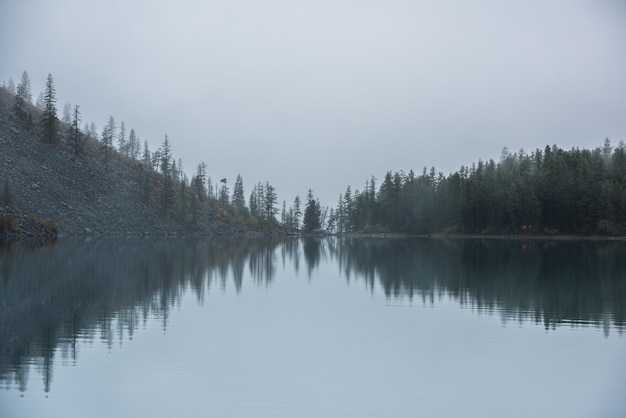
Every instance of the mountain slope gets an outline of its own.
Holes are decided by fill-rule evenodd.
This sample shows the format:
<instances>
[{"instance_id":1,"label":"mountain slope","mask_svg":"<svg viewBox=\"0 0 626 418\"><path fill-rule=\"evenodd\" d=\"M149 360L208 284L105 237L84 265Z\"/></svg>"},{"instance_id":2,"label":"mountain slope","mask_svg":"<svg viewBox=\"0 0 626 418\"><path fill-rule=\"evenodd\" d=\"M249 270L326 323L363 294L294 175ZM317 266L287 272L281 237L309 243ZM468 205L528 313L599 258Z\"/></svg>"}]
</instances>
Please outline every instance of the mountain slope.
<instances>
[{"instance_id":1,"label":"mountain slope","mask_svg":"<svg viewBox=\"0 0 626 418\"><path fill-rule=\"evenodd\" d=\"M29 107L33 122L22 122L13 116L14 95L0 87L0 186L8 184L13 206L25 213L56 220L60 234L104 234L185 233L226 234L242 232L248 229L243 222L206 204L198 206L195 218L178 212L174 202L162 207L158 198L159 176L155 173L149 174L152 192L149 196L140 192L139 181L142 168L140 164L114 152L109 156L108 167L104 166L104 153L99 142L92 140L86 141L80 154L76 156L70 144L63 139L63 134L57 144L42 143L38 122L42 113L34 107Z\"/></svg>"}]
</instances>

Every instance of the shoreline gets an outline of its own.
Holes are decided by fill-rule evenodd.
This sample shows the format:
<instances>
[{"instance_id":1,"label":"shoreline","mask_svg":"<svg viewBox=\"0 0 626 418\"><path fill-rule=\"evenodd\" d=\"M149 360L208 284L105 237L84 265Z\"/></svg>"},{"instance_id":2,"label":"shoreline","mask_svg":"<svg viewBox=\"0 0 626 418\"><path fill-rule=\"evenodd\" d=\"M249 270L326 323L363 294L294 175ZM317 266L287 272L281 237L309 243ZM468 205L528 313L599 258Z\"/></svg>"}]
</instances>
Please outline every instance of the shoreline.
<instances>
[{"instance_id":1,"label":"shoreline","mask_svg":"<svg viewBox=\"0 0 626 418\"><path fill-rule=\"evenodd\" d=\"M579 235L568 234L540 235L492 234L481 235L479 234L447 234L443 233L423 234L382 233L369 234L363 233L351 233L347 234L331 234L327 236L362 238L420 238L443 239L474 239L497 240L526 241L530 240L545 241L613 241L626 242L626 236Z\"/></svg>"},{"instance_id":2,"label":"shoreline","mask_svg":"<svg viewBox=\"0 0 626 418\"><path fill-rule=\"evenodd\" d=\"M529 240L552 241L626 241L626 236L605 236L595 235L583 236L567 234L545 235L471 235L473 234L454 236L456 235L434 234L431 237L443 239L455 238L466 239L480 239L503 240Z\"/></svg>"},{"instance_id":3,"label":"shoreline","mask_svg":"<svg viewBox=\"0 0 626 418\"><path fill-rule=\"evenodd\" d=\"M447 240L484 240L533 241L607 241L626 242L626 236L579 235L569 234L541 235L497 234L448 234L444 233L422 234L388 233L350 233L328 234L278 231L274 232L262 231L231 231L227 233L221 232L184 232L172 231L116 232L95 233L91 231L80 233L68 233L44 231L38 231L34 233L33 229L27 232L23 231L11 233L0 233L0 241L11 240L45 239L53 240L71 237L96 238L229 238L280 238L293 237L304 238L308 237L319 238L329 237L346 238L404 239L411 238Z\"/></svg>"}]
</instances>

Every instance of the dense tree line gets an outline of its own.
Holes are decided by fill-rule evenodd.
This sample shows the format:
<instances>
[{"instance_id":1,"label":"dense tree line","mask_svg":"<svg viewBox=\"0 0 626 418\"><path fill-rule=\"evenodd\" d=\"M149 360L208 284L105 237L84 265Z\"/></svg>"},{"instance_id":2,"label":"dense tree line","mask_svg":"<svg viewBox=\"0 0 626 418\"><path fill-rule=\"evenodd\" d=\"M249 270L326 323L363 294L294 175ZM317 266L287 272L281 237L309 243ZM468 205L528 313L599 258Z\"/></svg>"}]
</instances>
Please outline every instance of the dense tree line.
<instances>
[{"instance_id":1,"label":"dense tree line","mask_svg":"<svg viewBox=\"0 0 626 418\"><path fill-rule=\"evenodd\" d=\"M626 233L626 149L622 141L614 149L607 137L603 147L590 150L576 148L566 151L554 145L528 154L521 150L517 153L511 153L505 148L498 163L491 160L487 162L480 161L447 176L433 168L423 170L421 174L388 171L377 190L374 178L367 182L363 191L348 189L341 196L329 222L335 232L395 232L418 233L453 232L476 234L547 234L563 233L616 235Z\"/></svg>"}]
</instances>

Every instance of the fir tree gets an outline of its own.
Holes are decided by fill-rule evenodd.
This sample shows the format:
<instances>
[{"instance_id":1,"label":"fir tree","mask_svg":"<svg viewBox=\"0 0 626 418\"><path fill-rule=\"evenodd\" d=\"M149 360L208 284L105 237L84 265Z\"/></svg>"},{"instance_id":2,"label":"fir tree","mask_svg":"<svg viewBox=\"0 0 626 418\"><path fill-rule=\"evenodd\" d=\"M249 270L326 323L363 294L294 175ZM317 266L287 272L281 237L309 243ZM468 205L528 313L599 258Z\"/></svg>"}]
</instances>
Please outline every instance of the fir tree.
<instances>
[{"instance_id":1,"label":"fir tree","mask_svg":"<svg viewBox=\"0 0 626 418\"><path fill-rule=\"evenodd\" d=\"M134 161L139 158L140 150L140 142L133 128L131 128L128 139L128 147L129 155L133 161Z\"/></svg>"},{"instance_id":2,"label":"fir tree","mask_svg":"<svg viewBox=\"0 0 626 418\"><path fill-rule=\"evenodd\" d=\"M103 129L101 137L101 140L105 155L105 169L108 170L108 164L109 156L113 143L113 139L115 136L116 127L114 119L111 115L107 124Z\"/></svg>"},{"instance_id":3,"label":"fir tree","mask_svg":"<svg viewBox=\"0 0 626 418\"><path fill-rule=\"evenodd\" d=\"M285 227L287 226L287 220L288 214L286 206L286 202L287 201L283 200L281 214L281 225Z\"/></svg>"},{"instance_id":4,"label":"fir tree","mask_svg":"<svg viewBox=\"0 0 626 418\"><path fill-rule=\"evenodd\" d=\"M58 124L56 104L56 92L52 76L49 72L47 79L44 97L44 110L42 122L43 140L48 143L55 143L58 139Z\"/></svg>"},{"instance_id":5,"label":"fir tree","mask_svg":"<svg viewBox=\"0 0 626 418\"><path fill-rule=\"evenodd\" d=\"M72 108L70 103L66 102L63 109L63 113L61 121L62 121L61 129L64 133L64 139L68 140L71 135L72 125Z\"/></svg>"},{"instance_id":6,"label":"fir tree","mask_svg":"<svg viewBox=\"0 0 626 418\"><path fill-rule=\"evenodd\" d=\"M294 200L293 207L293 226L297 229L301 228L300 227L300 220L302 215L301 208L301 201L299 196L297 195Z\"/></svg>"},{"instance_id":7,"label":"fir tree","mask_svg":"<svg viewBox=\"0 0 626 418\"><path fill-rule=\"evenodd\" d=\"M150 169L152 168L151 159L151 153L149 149L147 140L144 140L144 143L142 157L142 164L146 169Z\"/></svg>"},{"instance_id":8,"label":"fir tree","mask_svg":"<svg viewBox=\"0 0 626 418\"><path fill-rule=\"evenodd\" d=\"M274 217L277 212L276 203L277 205L277 196L275 188L266 181L265 192L264 206L263 208L265 213L264 214L265 218L269 220L274 220Z\"/></svg>"},{"instance_id":9,"label":"fir tree","mask_svg":"<svg viewBox=\"0 0 626 418\"><path fill-rule=\"evenodd\" d=\"M27 72L23 71L21 82L17 86L15 92L14 112L18 119L25 121L30 117L30 113L26 112L26 104L32 104L32 95L29 77Z\"/></svg>"},{"instance_id":10,"label":"fir tree","mask_svg":"<svg viewBox=\"0 0 626 418\"><path fill-rule=\"evenodd\" d=\"M24 98L22 85L18 83L14 104L14 111L15 115L18 119L22 121L26 119L25 102Z\"/></svg>"},{"instance_id":11,"label":"fir tree","mask_svg":"<svg viewBox=\"0 0 626 418\"><path fill-rule=\"evenodd\" d=\"M16 87L14 83L14 82L10 76L9 79L8 83L7 88L10 93L15 94L16 92Z\"/></svg>"},{"instance_id":12,"label":"fir tree","mask_svg":"<svg viewBox=\"0 0 626 418\"><path fill-rule=\"evenodd\" d=\"M32 104L32 95L30 79L28 74L27 71L23 71L21 80L20 85L22 88L22 96L25 102L25 103Z\"/></svg>"},{"instance_id":13,"label":"fir tree","mask_svg":"<svg viewBox=\"0 0 626 418\"><path fill-rule=\"evenodd\" d=\"M244 193L242 177L238 173L234 186L232 200L232 204L237 210L242 211L245 209L245 197Z\"/></svg>"},{"instance_id":14,"label":"fir tree","mask_svg":"<svg viewBox=\"0 0 626 418\"><path fill-rule=\"evenodd\" d=\"M206 177L206 163L202 162L198 164L196 174L192 180L192 186L194 194L199 201L204 201L207 194L207 190L205 189Z\"/></svg>"},{"instance_id":15,"label":"fir tree","mask_svg":"<svg viewBox=\"0 0 626 418\"><path fill-rule=\"evenodd\" d=\"M73 142L75 154L79 154L80 142L80 128L79 130L80 118L79 105L75 105L74 107L72 123L73 135Z\"/></svg>"},{"instance_id":16,"label":"fir tree","mask_svg":"<svg viewBox=\"0 0 626 418\"><path fill-rule=\"evenodd\" d=\"M120 128L119 130L117 139L118 143L118 148L119 152L123 155L128 156L128 148L126 136L126 130L125 125L123 119L120 124Z\"/></svg>"},{"instance_id":17,"label":"fir tree","mask_svg":"<svg viewBox=\"0 0 626 418\"><path fill-rule=\"evenodd\" d=\"M165 135L164 142L159 152L160 166L161 173L162 173L164 182L162 190L162 203L164 207L168 205L171 201L173 185L172 178L172 163L173 159L172 156L170 143L167 135Z\"/></svg>"}]
</instances>

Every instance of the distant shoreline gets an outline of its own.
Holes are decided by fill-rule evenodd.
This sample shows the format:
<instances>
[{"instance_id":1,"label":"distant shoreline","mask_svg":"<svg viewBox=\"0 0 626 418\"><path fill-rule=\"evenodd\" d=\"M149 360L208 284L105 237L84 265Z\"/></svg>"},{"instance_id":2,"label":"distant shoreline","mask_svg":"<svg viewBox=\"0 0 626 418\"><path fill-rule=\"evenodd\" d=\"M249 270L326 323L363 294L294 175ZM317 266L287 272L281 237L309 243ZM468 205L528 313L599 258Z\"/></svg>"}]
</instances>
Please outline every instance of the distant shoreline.
<instances>
[{"instance_id":1,"label":"distant shoreline","mask_svg":"<svg viewBox=\"0 0 626 418\"><path fill-rule=\"evenodd\" d=\"M611 236L591 235L587 236L567 234L545 235L529 235L507 234L489 234L485 235L475 234L447 234L443 233L423 234L382 233L374 233L370 234L364 233L350 233L348 234L334 234L334 236L342 237L367 238L422 238L445 239L475 239L498 240L513 240L520 241L524 240L557 241L621 241L626 242L626 236Z\"/></svg>"},{"instance_id":2,"label":"distant shoreline","mask_svg":"<svg viewBox=\"0 0 626 418\"><path fill-rule=\"evenodd\" d=\"M626 236L579 235L567 234L544 235L494 234L448 234L444 233L422 234L390 233L339 233L325 234L317 233L274 231L276 232L260 231L232 231L228 233L184 232L171 231L147 232L115 232L95 233L91 231L80 233L69 233L65 234L61 231L48 231L23 214L19 213L20 223L25 224L30 224L26 231L7 233L0 230L0 240L17 240L35 238L55 239L69 237L86 237L95 238L104 237L131 238L135 237L152 238L211 238L222 237L247 239L251 238L308 237L322 238L327 237L350 238L402 239L411 238L423 238L443 240L477 240L542 241L611 241L626 242Z\"/></svg>"}]
</instances>

